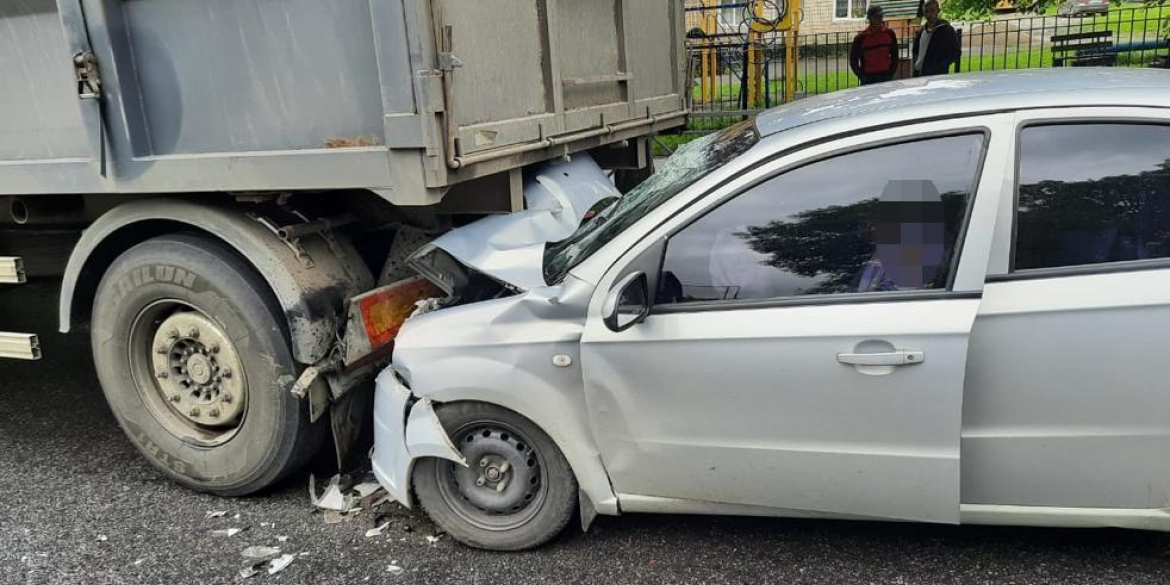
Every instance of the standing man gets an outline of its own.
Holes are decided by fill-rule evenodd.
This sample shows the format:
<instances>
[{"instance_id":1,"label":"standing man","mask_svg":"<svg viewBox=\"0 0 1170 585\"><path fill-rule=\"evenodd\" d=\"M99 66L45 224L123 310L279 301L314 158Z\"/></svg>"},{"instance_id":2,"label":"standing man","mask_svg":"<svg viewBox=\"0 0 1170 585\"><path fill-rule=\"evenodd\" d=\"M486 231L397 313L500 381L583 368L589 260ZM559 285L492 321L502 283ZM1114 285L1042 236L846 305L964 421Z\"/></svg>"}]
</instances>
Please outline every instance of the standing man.
<instances>
[{"instance_id":1,"label":"standing man","mask_svg":"<svg viewBox=\"0 0 1170 585\"><path fill-rule=\"evenodd\" d=\"M958 37L953 27L945 20L940 19L940 5L938 0L927 0L923 8L926 23L916 32L912 45L914 77L944 74L948 74L952 64L958 63L961 53Z\"/></svg>"},{"instance_id":2,"label":"standing man","mask_svg":"<svg viewBox=\"0 0 1170 585\"><path fill-rule=\"evenodd\" d=\"M896 34L884 24L884 10L879 6L871 6L867 11L868 27L856 35L852 43L850 51L850 65L853 72L860 80L861 85L865 85L892 80L898 65L898 49Z\"/></svg>"}]
</instances>

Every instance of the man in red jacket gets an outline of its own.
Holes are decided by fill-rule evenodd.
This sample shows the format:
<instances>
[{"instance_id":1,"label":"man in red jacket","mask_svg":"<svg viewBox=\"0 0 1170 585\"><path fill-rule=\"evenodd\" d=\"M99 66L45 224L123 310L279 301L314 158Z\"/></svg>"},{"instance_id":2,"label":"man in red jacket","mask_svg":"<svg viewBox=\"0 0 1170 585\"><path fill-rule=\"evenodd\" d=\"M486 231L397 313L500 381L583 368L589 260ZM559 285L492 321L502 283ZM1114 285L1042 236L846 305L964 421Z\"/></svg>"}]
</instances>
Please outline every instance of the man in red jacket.
<instances>
[{"instance_id":1,"label":"man in red jacket","mask_svg":"<svg viewBox=\"0 0 1170 585\"><path fill-rule=\"evenodd\" d=\"M896 34L885 26L883 9L879 6L871 6L867 11L868 27L859 33L853 40L850 51L850 65L853 72L859 79L862 85L892 80L898 66L898 48Z\"/></svg>"}]
</instances>

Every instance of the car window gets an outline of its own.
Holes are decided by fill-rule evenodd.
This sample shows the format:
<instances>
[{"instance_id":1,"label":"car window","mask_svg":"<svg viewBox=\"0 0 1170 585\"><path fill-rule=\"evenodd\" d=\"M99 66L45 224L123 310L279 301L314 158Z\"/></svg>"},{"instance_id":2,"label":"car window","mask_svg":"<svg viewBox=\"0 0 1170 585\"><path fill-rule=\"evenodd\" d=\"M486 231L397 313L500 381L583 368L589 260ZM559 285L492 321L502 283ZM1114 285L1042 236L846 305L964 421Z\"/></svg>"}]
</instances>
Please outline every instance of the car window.
<instances>
[{"instance_id":1,"label":"car window","mask_svg":"<svg viewBox=\"0 0 1170 585\"><path fill-rule=\"evenodd\" d=\"M547 246L544 255L544 270L546 282L552 285L561 282L568 272L602 248L607 243L664 203L713 171L746 152L760 140L753 118L691 142L679 148L657 172L628 193L615 200L605 200L610 205L599 210L591 210L588 221L567 239Z\"/></svg>"},{"instance_id":2,"label":"car window","mask_svg":"<svg viewBox=\"0 0 1170 585\"><path fill-rule=\"evenodd\" d=\"M809 295L946 289L957 258L959 235L975 185L984 146L984 134L968 134L889 145L838 156L792 170L746 190L682 229L668 240L656 302L660 304L781 298Z\"/></svg>"},{"instance_id":3,"label":"car window","mask_svg":"<svg viewBox=\"0 0 1170 585\"><path fill-rule=\"evenodd\" d=\"M1130 124L1081 124L1025 127L1020 136L1020 165L1013 268L1019 270L1062 267L1170 257L1170 126Z\"/></svg>"}]
</instances>

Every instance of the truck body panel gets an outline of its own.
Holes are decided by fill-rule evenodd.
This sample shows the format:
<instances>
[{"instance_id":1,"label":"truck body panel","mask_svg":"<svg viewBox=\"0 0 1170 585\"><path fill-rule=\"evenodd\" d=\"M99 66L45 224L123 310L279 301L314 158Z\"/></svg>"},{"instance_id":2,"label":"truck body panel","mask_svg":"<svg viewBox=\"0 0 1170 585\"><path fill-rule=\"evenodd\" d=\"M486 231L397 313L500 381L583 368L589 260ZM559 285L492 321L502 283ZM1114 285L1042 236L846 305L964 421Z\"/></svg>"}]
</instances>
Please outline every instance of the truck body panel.
<instances>
[{"instance_id":1,"label":"truck body panel","mask_svg":"<svg viewBox=\"0 0 1170 585\"><path fill-rule=\"evenodd\" d=\"M9 32L0 42L8 58L0 67L13 88L8 108L0 113L0 195L83 193L155 193L363 188L402 204L436 203L450 185L584 149L643 135L682 122L684 85L681 6L669 0L507 0L485 3L462 0L290 0L279 2L260 0L29 0L0 6L0 17ZM92 51L93 71L79 66Z\"/></svg>"}]
</instances>

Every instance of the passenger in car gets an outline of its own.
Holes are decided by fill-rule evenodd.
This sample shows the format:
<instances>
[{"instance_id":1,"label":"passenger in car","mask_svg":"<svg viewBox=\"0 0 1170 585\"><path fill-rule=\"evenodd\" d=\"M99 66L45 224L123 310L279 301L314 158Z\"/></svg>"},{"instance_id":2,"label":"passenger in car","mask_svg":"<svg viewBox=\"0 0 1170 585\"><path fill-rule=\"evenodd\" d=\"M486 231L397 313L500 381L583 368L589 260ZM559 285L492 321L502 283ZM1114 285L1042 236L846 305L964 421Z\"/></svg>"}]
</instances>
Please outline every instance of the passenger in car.
<instances>
[{"instance_id":1,"label":"passenger in car","mask_svg":"<svg viewBox=\"0 0 1170 585\"><path fill-rule=\"evenodd\" d=\"M932 181L920 180L894 180L887 184L876 206L874 230L874 254L859 273L857 292L868 292L935 288L937 276L947 274L942 268L948 255L946 250L943 205L937 189Z\"/></svg>"}]
</instances>

